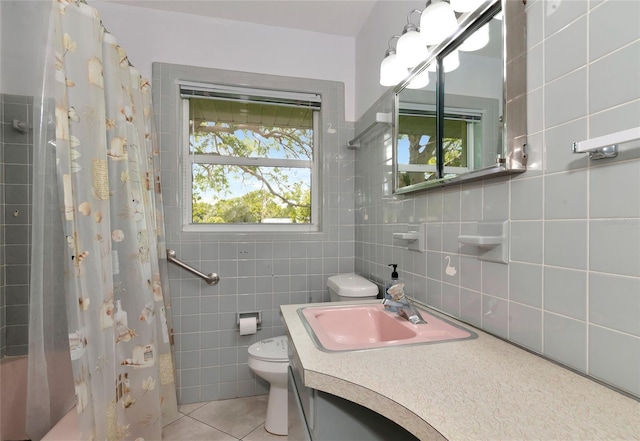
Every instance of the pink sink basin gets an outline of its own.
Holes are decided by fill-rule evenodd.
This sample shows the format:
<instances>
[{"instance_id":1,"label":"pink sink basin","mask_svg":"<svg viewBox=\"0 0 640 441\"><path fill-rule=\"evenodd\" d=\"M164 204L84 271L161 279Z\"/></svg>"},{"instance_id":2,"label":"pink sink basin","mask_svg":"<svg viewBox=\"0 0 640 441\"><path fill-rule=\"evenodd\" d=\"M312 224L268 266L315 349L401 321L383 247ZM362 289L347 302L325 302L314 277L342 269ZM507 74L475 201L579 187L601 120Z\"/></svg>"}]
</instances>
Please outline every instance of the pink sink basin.
<instances>
[{"instance_id":1,"label":"pink sink basin","mask_svg":"<svg viewBox=\"0 0 640 441\"><path fill-rule=\"evenodd\" d=\"M393 313L385 311L383 304L367 304L365 305L354 305L301 308L298 312L318 348L328 351L350 351L403 345L432 343L476 338L477 334L433 315L423 310L419 310L427 323L415 325Z\"/></svg>"}]
</instances>

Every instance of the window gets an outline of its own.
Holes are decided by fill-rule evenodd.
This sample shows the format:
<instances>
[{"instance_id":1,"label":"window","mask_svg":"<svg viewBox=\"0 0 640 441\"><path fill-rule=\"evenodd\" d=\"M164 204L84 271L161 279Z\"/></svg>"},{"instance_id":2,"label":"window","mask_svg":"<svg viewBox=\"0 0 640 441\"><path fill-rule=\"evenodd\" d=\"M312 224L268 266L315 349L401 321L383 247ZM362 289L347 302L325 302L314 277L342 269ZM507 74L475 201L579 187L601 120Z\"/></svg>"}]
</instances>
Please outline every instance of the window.
<instances>
[{"instance_id":1,"label":"window","mask_svg":"<svg viewBox=\"0 0 640 441\"><path fill-rule=\"evenodd\" d=\"M186 230L215 231L316 231L318 222L317 195L317 147L320 95L198 84L180 84L183 115L183 175L184 195L183 224Z\"/></svg>"},{"instance_id":2,"label":"window","mask_svg":"<svg viewBox=\"0 0 640 441\"><path fill-rule=\"evenodd\" d=\"M405 187L418 183L438 179L436 154L437 146L435 106L423 105L416 105L405 103L399 114L399 122L397 152L399 187ZM443 139L443 177L450 177L469 171L474 161L474 144L477 137L481 135L481 114L476 111L464 109L445 109Z\"/></svg>"}]
</instances>

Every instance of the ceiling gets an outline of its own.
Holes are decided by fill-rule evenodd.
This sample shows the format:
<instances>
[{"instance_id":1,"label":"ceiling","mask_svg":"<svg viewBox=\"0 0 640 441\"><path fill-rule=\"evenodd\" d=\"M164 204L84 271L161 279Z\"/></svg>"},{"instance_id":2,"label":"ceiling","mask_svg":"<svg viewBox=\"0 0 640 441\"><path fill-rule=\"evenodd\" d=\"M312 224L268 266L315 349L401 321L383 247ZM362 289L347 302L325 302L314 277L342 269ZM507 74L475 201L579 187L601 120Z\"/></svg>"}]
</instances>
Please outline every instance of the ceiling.
<instances>
[{"instance_id":1,"label":"ceiling","mask_svg":"<svg viewBox=\"0 0 640 441\"><path fill-rule=\"evenodd\" d=\"M362 27L377 0L177 0L105 0L110 2L133 6L185 13L231 20L248 22L272 26L304 30L350 37L355 37Z\"/></svg>"}]
</instances>

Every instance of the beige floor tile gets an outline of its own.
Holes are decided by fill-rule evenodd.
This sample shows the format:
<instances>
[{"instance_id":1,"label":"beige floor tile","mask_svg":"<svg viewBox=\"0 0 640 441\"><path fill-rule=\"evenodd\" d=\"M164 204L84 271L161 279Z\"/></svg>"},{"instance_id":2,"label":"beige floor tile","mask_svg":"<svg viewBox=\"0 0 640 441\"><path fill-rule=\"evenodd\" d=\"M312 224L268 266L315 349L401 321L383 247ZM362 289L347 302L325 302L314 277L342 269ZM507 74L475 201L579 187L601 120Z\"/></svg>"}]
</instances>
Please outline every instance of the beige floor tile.
<instances>
[{"instance_id":1,"label":"beige floor tile","mask_svg":"<svg viewBox=\"0 0 640 441\"><path fill-rule=\"evenodd\" d=\"M264 424L262 424L242 439L242 441L288 441L288 438L285 434L284 436L272 434L265 430ZM291 441L296 441L295 439Z\"/></svg>"},{"instance_id":2,"label":"beige floor tile","mask_svg":"<svg viewBox=\"0 0 640 441\"><path fill-rule=\"evenodd\" d=\"M194 418L233 436L240 439L247 435L259 426L265 422L266 411L267 395L257 396L227 400L214 401L207 404L192 412L189 417Z\"/></svg>"},{"instance_id":3,"label":"beige floor tile","mask_svg":"<svg viewBox=\"0 0 640 441\"><path fill-rule=\"evenodd\" d=\"M183 414L187 415L201 407L207 404L207 402L198 402L200 403L195 403L180 405L178 407L178 411Z\"/></svg>"},{"instance_id":4,"label":"beige floor tile","mask_svg":"<svg viewBox=\"0 0 640 441\"><path fill-rule=\"evenodd\" d=\"M213 428L199 421L193 419L187 416L184 416L171 424L164 427L162 441L236 441L236 438Z\"/></svg>"}]
</instances>

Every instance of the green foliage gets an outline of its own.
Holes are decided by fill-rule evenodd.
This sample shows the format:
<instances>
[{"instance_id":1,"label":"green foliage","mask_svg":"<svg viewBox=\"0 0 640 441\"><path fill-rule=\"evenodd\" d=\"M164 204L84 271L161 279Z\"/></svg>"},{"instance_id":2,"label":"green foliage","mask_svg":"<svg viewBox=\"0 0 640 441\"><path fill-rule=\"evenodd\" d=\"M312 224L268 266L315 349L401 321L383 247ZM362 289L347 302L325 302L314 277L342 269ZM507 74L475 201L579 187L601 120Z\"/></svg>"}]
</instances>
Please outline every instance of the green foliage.
<instances>
[{"instance_id":1,"label":"green foliage","mask_svg":"<svg viewBox=\"0 0 640 441\"><path fill-rule=\"evenodd\" d=\"M251 165L211 164L201 162L195 165L192 172L193 188L193 223L259 223L268 218L285 218L294 223L310 223L311 202L309 170L280 167L255 166ZM191 137L191 150L193 154L232 157L304 159L312 159L312 130L304 129L203 122L193 129ZM239 187L256 190L239 192ZM207 195L211 202L204 202L203 195Z\"/></svg>"},{"instance_id":2,"label":"green foliage","mask_svg":"<svg viewBox=\"0 0 640 441\"><path fill-rule=\"evenodd\" d=\"M294 206L278 203L277 199L270 193L264 190L256 190L241 197L221 200L214 204L202 201L199 196L194 196L193 205L193 223L260 223L265 219L288 219L292 223L310 223L310 211L308 207ZM290 196L309 202L309 192L303 192L295 195L301 190L295 189Z\"/></svg>"}]
</instances>

